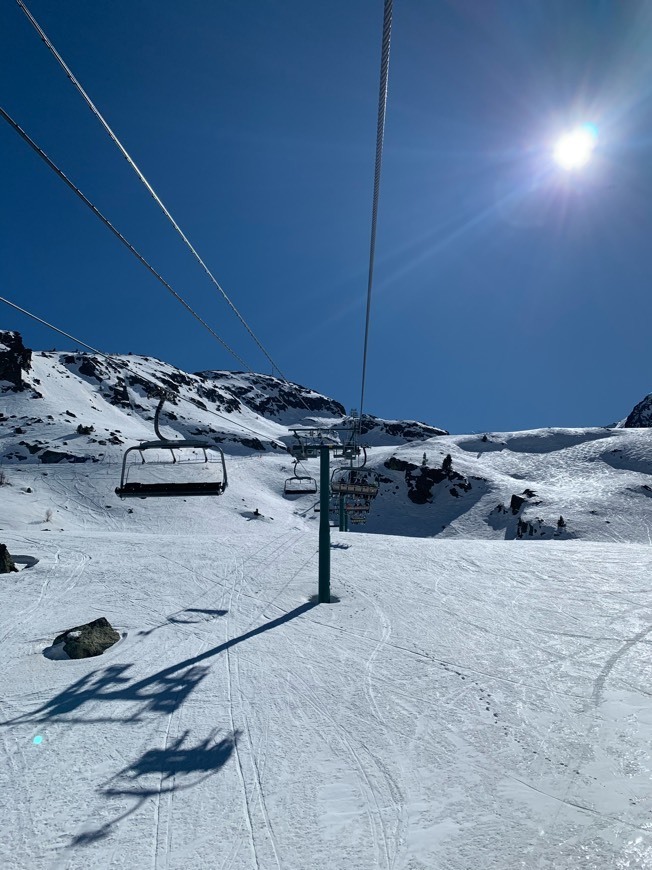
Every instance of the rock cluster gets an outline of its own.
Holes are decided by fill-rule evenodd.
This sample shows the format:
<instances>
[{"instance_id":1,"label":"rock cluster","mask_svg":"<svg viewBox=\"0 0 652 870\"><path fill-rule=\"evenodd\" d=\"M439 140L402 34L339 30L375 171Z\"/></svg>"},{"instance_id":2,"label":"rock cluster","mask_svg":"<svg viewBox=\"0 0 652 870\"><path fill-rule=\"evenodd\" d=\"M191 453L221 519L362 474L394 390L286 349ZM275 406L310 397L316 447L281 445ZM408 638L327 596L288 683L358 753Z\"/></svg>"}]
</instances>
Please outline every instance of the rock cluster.
<instances>
[{"instance_id":1,"label":"rock cluster","mask_svg":"<svg viewBox=\"0 0 652 870\"><path fill-rule=\"evenodd\" d=\"M416 465L393 456L384 463L386 468L404 472L408 490L407 494L409 499L416 504L425 504L432 501L432 491L434 486L445 481L454 484L447 489L453 497L460 497L460 491L468 493L473 487L467 478L453 469L449 456L445 457L441 468L432 468L427 465Z\"/></svg>"}]
</instances>

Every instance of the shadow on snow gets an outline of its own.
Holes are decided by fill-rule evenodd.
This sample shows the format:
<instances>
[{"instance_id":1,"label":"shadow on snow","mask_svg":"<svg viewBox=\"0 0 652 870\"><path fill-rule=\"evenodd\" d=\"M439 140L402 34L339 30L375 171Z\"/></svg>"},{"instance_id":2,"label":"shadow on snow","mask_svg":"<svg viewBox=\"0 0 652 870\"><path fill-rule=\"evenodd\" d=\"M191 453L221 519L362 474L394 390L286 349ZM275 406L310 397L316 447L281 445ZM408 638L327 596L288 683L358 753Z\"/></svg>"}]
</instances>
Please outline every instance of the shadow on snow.
<instances>
[{"instance_id":1,"label":"shadow on snow","mask_svg":"<svg viewBox=\"0 0 652 870\"><path fill-rule=\"evenodd\" d=\"M215 730L206 739L195 745L185 745L190 731L186 731L173 743L165 748L148 750L132 764L122 770L99 790L99 794L109 799L120 797L132 797L137 800L129 809L97 828L80 832L71 840L70 847L90 845L108 837L117 825L135 812L151 798L159 799L162 795L195 787L217 773L230 759L235 749L241 732L237 730L218 741L215 740Z\"/></svg>"},{"instance_id":2,"label":"shadow on snow","mask_svg":"<svg viewBox=\"0 0 652 870\"><path fill-rule=\"evenodd\" d=\"M190 694L207 675L209 668L200 664L225 651L258 635L278 627L305 613L316 606L316 602L310 601L281 616L204 652L176 663L140 680L133 681L127 672L132 668L133 664L113 665L85 675L34 711L0 723L4 726L27 722L46 722L54 720L89 724L103 722L130 722L140 720L145 713L169 715L178 709ZM104 717L78 718L69 716L86 705L101 701L139 704L138 709L129 716L119 717L113 714Z\"/></svg>"}]
</instances>

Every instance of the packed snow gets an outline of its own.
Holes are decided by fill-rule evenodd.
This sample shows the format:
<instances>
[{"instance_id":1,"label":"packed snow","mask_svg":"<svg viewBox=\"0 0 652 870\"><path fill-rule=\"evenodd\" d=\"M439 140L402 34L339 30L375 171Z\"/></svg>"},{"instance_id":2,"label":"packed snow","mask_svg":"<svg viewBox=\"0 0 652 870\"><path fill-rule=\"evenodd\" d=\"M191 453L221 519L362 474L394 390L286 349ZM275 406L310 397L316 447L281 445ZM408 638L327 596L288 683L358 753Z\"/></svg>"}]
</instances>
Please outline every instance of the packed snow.
<instances>
[{"instance_id":1,"label":"packed snow","mask_svg":"<svg viewBox=\"0 0 652 870\"><path fill-rule=\"evenodd\" d=\"M157 397L134 382L121 402L114 372L96 359L97 377L79 371L87 355L34 354L25 390L0 394L0 446L5 484L0 487L0 540L19 561L20 572L0 576L0 818L0 866L9 870L100 867L232 870L548 870L652 868L651 695L648 683L652 656L652 445L648 429L563 429L432 437L400 443L393 427L376 426L368 463L382 478L367 524L347 533L332 529L332 604L317 604L317 495L283 496L294 465L282 446L292 439L286 426L335 418L336 403L311 402L301 410L275 391L273 420L260 414L266 380L178 374L163 363L135 358L128 363L144 377L177 384L180 392L164 420L167 435L216 437L228 457L229 487L220 498L117 499L122 451L153 436L151 420ZM104 615L122 638L100 657L71 661L51 644L62 631ZM449 455L454 473L426 489L420 488L421 469L439 469ZM305 461L305 472L318 478L318 460ZM247 407L247 386L255 386L256 407Z\"/></svg>"}]
</instances>

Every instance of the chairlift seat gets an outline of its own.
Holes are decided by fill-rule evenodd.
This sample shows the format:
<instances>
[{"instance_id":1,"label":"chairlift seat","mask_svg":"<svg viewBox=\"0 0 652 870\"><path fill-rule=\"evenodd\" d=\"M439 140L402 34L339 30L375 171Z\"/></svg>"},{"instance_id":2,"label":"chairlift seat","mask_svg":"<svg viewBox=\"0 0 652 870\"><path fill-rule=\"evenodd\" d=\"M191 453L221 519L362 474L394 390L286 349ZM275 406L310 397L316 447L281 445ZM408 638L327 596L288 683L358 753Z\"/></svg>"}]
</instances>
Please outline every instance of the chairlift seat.
<instances>
[{"instance_id":1,"label":"chairlift seat","mask_svg":"<svg viewBox=\"0 0 652 870\"><path fill-rule=\"evenodd\" d=\"M341 481L333 481L331 487L333 493L345 495L364 495L374 497L378 491L378 485L367 483L356 483Z\"/></svg>"},{"instance_id":2,"label":"chairlift seat","mask_svg":"<svg viewBox=\"0 0 652 870\"><path fill-rule=\"evenodd\" d=\"M228 484L226 465L223 450L214 444L203 440L167 440L161 439L142 443L128 449L124 454L120 484L114 491L121 498L216 496L223 494ZM200 450L203 455L202 465L218 465L220 472L216 479L208 481L179 480L155 481L129 480L129 472L148 465L145 455L148 451L170 451L171 460L155 463L161 467L166 466L172 469L177 477L183 473L178 470L197 462L178 461L178 451L189 450ZM138 452L141 460L140 464L128 463L129 455ZM209 459L208 451L219 454L219 458Z\"/></svg>"},{"instance_id":3,"label":"chairlift seat","mask_svg":"<svg viewBox=\"0 0 652 870\"><path fill-rule=\"evenodd\" d=\"M223 494L225 487L222 482L208 483L201 482L197 483L160 483L156 484L150 483L127 482L122 486L115 489L116 494L121 498L133 497L144 498L149 496L166 497L211 496Z\"/></svg>"},{"instance_id":4,"label":"chairlift seat","mask_svg":"<svg viewBox=\"0 0 652 870\"><path fill-rule=\"evenodd\" d=\"M294 495L315 494L318 490L316 479L309 476L297 476L286 479L284 487L284 495Z\"/></svg>"}]
</instances>

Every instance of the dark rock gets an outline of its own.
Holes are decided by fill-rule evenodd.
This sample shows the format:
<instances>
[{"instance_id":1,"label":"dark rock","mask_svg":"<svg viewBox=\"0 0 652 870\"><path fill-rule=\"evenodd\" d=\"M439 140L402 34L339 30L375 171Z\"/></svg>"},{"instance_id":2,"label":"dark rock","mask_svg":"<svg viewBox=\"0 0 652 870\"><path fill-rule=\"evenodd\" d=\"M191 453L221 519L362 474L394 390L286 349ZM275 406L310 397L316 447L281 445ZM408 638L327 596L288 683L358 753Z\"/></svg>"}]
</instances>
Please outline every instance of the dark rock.
<instances>
[{"instance_id":1,"label":"dark rock","mask_svg":"<svg viewBox=\"0 0 652 870\"><path fill-rule=\"evenodd\" d=\"M91 358L86 355L78 370L80 374L86 377L94 378L101 382L102 377L98 372L98 367L92 358Z\"/></svg>"},{"instance_id":2,"label":"dark rock","mask_svg":"<svg viewBox=\"0 0 652 870\"><path fill-rule=\"evenodd\" d=\"M23 383L22 376L23 372L27 372L31 367L31 361L32 351L24 347L20 333L13 331L0 331L0 381L5 381L10 383L15 391L23 391L27 386Z\"/></svg>"},{"instance_id":3,"label":"dark rock","mask_svg":"<svg viewBox=\"0 0 652 870\"><path fill-rule=\"evenodd\" d=\"M413 464L403 460L398 459L396 456L392 456L387 460L385 461L384 466L390 470L402 471L406 471L412 468L417 468Z\"/></svg>"},{"instance_id":4,"label":"dark rock","mask_svg":"<svg viewBox=\"0 0 652 870\"><path fill-rule=\"evenodd\" d=\"M238 440L246 447L247 447L251 450L265 452L265 447L262 442L258 439L254 438L240 437Z\"/></svg>"},{"instance_id":5,"label":"dark rock","mask_svg":"<svg viewBox=\"0 0 652 870\"><path fill-rule=\"evenodd\" d=\"M24 441L19 441L19 445L25 447L32 456L41 449L43 445L37 442L36 444L31 444Z\"/></svg>"},{"instance_id":6,"label":"dark rock","mask_svg":"<svg viewBox=\"0 0 652 870\"><path fill-rule=\"evenodd\" d=\"M4 574L18 571L5 544L0 544L0 574Z\"/></svg>"},{"instance_id":7,"label":"dark rock","mask_svg":"<svg viewBox=\"0 0 652 870\"><path fill-rule=\"evenodd\" d=\"M652 427L652 393L638 403L633 409L622 425L625 428L643 428Z\"/></svg>"},{"instance_id":8,"label":"dark rock","mask_svg":"<svg viewBox=\"0 0 652 870\"><path fill-rule=\"evenodd\" d=\"M83 435L90 435L94 431L94 427L91 425L86 426L79 423L76 430L78 434Z\"/></svg>"},{"instance_id":9,"label":"dark rock","mask_svg":"<svg viewBox=\"0 0 652 870\"><path fill-rule=\"evenodd\" d=\"M373 433L377 435L385 434L395 438L397 437L406 442L425 440L435 437L449 434L447 430L427 425L418 421L387 421L365 413L360 420L360 431L362 435ZM378 443L377 437L374 443Z\"/></svg>"},{"instance_id":10,"label":"dark rock","mask_svg":"<svg viewBox=\"0 0 652 870\"><path fill-rule=\"evenodd\" d=\"M516 515L521 509L526 500L524 497L513 494L510 501L510 507L512 514Z\"/></svg>"},{"instance_id":11,"label":"dark rock","mask_svg":"<svg viewBox=\"0 0 652 870\"><path fill-rule=\"evenodd\" d=\"M210 393L210 387L197 388L197 393L205 397L219 408L229 410L227 403L231 405L233 410L238 410L241 402L261 416L282 421L287 424L301 420L307 414L321 414L328 417L343 417L346 413L344 406L337 402L298 384L284 381L272 376L251 373L207 371L197 373L197 377L210 382L213 390L219 385L225 392Z\"/></svg>"},{"instance_id":12,"label":"dark rock","mask_svg":"<svg viewBox=\"0 0 652 870\"><path fill-rule=\"evenodd\" d=\"M385 467L391 470L404 471L406 483L408 488L408 498L415 504L426 504L432 500L432 491L434 486L444 481L448 481L454 484L450 491L452 495L460 497L459 490L467 492L472 489L471 483L462 475L450 468L446 470L442 468L432 468L422 465L418 466L392 456L384 463ZM454 487L455 493L451 492Z\"/></svg>"},{"instance_id":13,"label":"dark rock","mask_svg":"<svg viewBox=\"0 0 652 870\"><path fill-rule=\"evenodd\" d=\"M106 618L102 617L87 624L77 626L66 631L56 637L53 642L53 647L63 642L63 649L70 658L77 659L98 656L120 639L120 635L110 624Z\"/></svg>"},{"instance_id":14,"label":"dark rock","mask_svg":"<svg viewBox=\"0 0 652 870\"><path fill-rule=\"evenodd\" d=\"M39 458L42 463L49 464L54 464L62 462L81 463L86 462L89 457L83 456L76 456L65 452L61 452L50 450L45 450Z\"/></svg>"}]
</instances>

